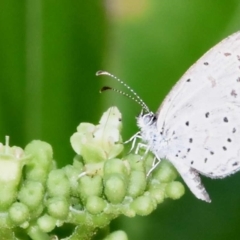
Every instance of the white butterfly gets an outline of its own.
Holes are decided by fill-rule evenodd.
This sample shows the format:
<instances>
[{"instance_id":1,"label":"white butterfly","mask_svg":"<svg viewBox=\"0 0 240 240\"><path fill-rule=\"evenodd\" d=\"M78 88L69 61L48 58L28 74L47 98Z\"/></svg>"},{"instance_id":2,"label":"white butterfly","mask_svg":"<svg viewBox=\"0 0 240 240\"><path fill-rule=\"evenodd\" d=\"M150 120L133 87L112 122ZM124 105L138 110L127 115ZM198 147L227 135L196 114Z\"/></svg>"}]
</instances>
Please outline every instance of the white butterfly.
<instances>
[{"instance_id":1,"label":"white butterfly","mask_svg":"<svg viewBox=\"0 0 240 240\"><path fill-rule=\"evenodd\" d=\"M172 89L161 105L156 114L149 111L146 105L140 99L141 104L144 109L137 119L137 124L141 131L135 137L140 136L142 140L159 161L164 158L168 159L175 167L194 195L198 198L211 203L210 197L201 183L199 173L211 178L223 178L240 170L240 32L237 32L220 42L206 53L186 72Z\"/></svg>"}]
</instances>

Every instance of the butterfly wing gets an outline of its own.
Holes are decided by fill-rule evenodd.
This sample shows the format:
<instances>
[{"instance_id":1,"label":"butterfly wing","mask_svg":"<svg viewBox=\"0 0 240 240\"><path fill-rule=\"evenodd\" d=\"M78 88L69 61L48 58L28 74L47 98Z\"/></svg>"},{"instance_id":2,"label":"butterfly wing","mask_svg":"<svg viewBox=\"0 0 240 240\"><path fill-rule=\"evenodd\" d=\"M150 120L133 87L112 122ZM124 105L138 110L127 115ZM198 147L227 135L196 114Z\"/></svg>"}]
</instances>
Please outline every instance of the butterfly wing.
<instances>
[{"instance_id":1,"label":"butterfly wing","mask_svg":"<svg viewBox=\"0 0 240 240\"><path fill-rule=\"evenodd\" d=\"M158 131L163 133L163 136L168 145L168 150L167 159L175 165L182 164L207 176L214 178L221 178L240 170L240 31L225 39L207 52L186 72L170 92L159 109L157 115L157 127Z\"/></svg>"}]
</instances>

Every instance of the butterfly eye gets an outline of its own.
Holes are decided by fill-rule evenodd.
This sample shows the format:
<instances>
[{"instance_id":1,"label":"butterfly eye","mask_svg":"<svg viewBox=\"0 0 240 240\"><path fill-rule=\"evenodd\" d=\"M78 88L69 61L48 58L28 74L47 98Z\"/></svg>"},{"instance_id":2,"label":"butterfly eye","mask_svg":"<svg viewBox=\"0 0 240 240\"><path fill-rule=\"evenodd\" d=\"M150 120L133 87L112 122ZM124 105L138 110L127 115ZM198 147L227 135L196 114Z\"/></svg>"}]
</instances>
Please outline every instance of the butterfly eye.
<instances>
[{"instance_id":1,"label":"butterfly eye","mask_svg":"<svg viewBox=\"0 0 240 240\"><path fill-rule=\"evenodd\" d=\"M155 122L156 118L155 114L154 114L150 112L151 113L144 114L142 115L144 122L146 125L150 125Z\"/></svg>"}]
</instances>

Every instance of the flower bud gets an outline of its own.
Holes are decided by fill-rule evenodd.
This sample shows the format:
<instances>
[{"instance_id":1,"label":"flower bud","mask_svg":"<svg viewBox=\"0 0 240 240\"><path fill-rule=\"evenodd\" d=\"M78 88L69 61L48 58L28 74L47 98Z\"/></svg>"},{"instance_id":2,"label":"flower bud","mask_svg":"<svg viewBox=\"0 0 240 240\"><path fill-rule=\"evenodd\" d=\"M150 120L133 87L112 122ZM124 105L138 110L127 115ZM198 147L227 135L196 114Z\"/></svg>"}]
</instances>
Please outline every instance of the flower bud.
<instances>
[{"instance_id":1,"label":"flower bud","mask_svg":"<svg viewBox=\"0 0 240 240\"><path fill-rule=\"evenodd\" d=\"M28 207L24 204L19 202L16 202L12 204L12 205L9 209L9 216L12 222L16 225L20 225L24 223L24 222L29 220L30 214L29 216L29 211Z\"/></svg>"},{"instance_id":2,"label":"flower bud","mask_svg":"<svg viewBox=\"0 0 240 240\"><path fill-rule=\"evenodd\" d=\"M53 154L52 147L48 143L38 140L34 140L25 147L25 152L31 156L31 160L29 162L26 166L26 177L27 179L44 183L46 182L48 174L53 167L54 166L54 162L52 158Z\"/></svg>"},{"instance_id":3,"label":"flower bud","mask_svg":"<svg viewBox=\"0 0 240 240\"><path fill-rule=\"evenodd\" d=\"M171 198L175 200L178 199L183 196L185 192L185 188L184 188L183 184L177 181L173 181L175 182L168 183L166 187L166 191L165 189L166 195L170 198Z\"/></svg>"},{"instance_id":4,"label":"flower bud","mask_svg":"<svg viewBox=\"0 0 240 240\"><path fill-rule=\"evenodd\" d=\"M44 215L39 218L38 217L37 223L41 231L46 232L50 232L55 228L56 224L56 219L52 217L47 214L44 214Z\"/></svg>"},{"instance_id":5,"label":"flower bud","mask_svg":"<svg viewBox=\"0 0 240 240\"><path fill-rule=\"evenodd\" d=\"M156 205L152 200L150 196L141 196L137 198L130 204L130 207L139 215L144 216L148 215L155 209Z\"/></svg>"},{"instance_id":6,"label":"flower bud","mask_svg":"<svg viewBox=\"0 0 240 240\"><path fill-rule=\"evenodd\" d=\"M159 204L163 202L165 197L165 185L167 184L155 184L157 185L152 185L149 190L149 191L151 198L155 199L155 201Z\"/></svg>"},{"instance_id":7,"label":"flower bud","mask_svg":"<svg viewBox=\"0 0 240 240\"><path fill-rule=\"evenodd\" d=\"M144 163L144 159L142 159L142 156L134 154L130 154L123 159L127 161L128 161L128 162L130 166L131 170L141 171L145 173L146 172Z\"/></svg>"},{"instance_id":8,"label":"flower bud","mask_svg":"<svg viewBox=\"0 0 240 240\"><path fill-rule=\"evenodd\" d=\"M53 217L54 218L61 220L66 220L67 217L69 212L69 204L67 200L63 197L54 197L49 199L48 198L47 206L49 215Z\"/></svg>"},{"instance_id":9,"label":"flower bud","mask_svg":"<svg viewBox=\"0 0 240 240\"><path fill-rule=\"evenodd\" d=\"M126 179L123 174L118 174L114 173L116 174L107 175L104 179L104 192L109 202L114 203L112 204L117 204L122 202L126 194L127 185L126 180Z\"/></svg>"},{"instance_id":10,"label":"flower bud","mask_svg":"<svg viewBox=\"0 0 240 240\"><path fill-rule=\"evenodd\" d=\"M103 199L97 196L89 196L87 199L86 204L86 208L88 212L95 215L101 213L103 211L107 204Z\"/></svg>"},{"instance_id":11,"label":"flower bud","mask_svg":"<svg viewBox=\"0 0 240 240\"><path fill-rule=\"evenodd\" d=\"M163 182L165 183L170 182L176 179L177 175L177 173L174 167L173 166L170 162L166 160L162 160L158 167L157 167L153 173L153 178L159 180L157 181Z\"/></svg>"},{"instance_id":12,"label":"flower bud","mask_svg":"<svg viewBox=\"0 0 240 240\"><path fill-rule=\"evenodd\" d=\"M125 164L125 162L119 159L109 159L111 160L107 160L104 164L104 175L106 175L114 173L118 173L126 175L128 174L128 170Z\"/></svg>"},{"instance_id":13,"label":"flower bud","mask_svg":"<svg viewBox=\"0 0 240 240\"><path fill-rule=\"evenodd\" d=\"M129 178L129 182L127 191L127 195L132 197L135 198L140 195L145 191L146 185L146 176L144 172L140 171L132 171Z\"/></svg>"},{"instance_id":14,"label":"flower bud","mask_svg":"<svg viewBox=\"0 0 240 240\"><path fill-rule=\"evenodd\" d=\"M19 199L21 203L25 204L30 210L35 210L36 212L36 208L43 202L44 195L45 193L43 185L39 182L31 181L25 181L21 186L21 187L18 194L18 199Z\"/></svg>"},{"instance_id":15,"label":"flower bud","mask_svg":"<svg viewBox=\"0 0 240 240\"><path fill-rule=\"evenodd\" d=\"M58 169L56 170L52 170L49 175L47 181L47 190L50 197L57 196L62 196L69 197L70 195L70 184L65 174L64 169Z\"/></svg>"},{"instance_id":16,"label":"flower bud","mask_svg":"<svg viewBox=\"0 0 240 240\"><path fill-rule=\"evenodd\" d=\"M102 178L101 176L97 175L92 177L88 176L84 176L79 179L78 192L79 193L81 197L84 202L86 201L87 197L92 196L101 196L103 187Z\"/></svg>"},{"instance_id":17,"label":"flower bud","mask_svg":"<svg viewBox=\"0 0 240 240\"><path fill-rule=\"evenodd\" d=\"M6 137L6 143L5 147L1 142L0 145L0 210L3 211L7 209L16 199L17 195L17 189L21 179L23 166L29 161L29 159L22 149L14 146L12 147L9 146L9 139L10 138Z\"/></svg>"},{"instance_id":18,"label":"flower bud","mask_svg":"<svg viewBox=\"0 0 240 240\"><path fill-rule=\"evenodd\" d=\"M71 197L72 196L78 196L78 192L77 191L78 187L79 171L79 170L75 168L75 167L71 165L68 165L62 169L64 170L66 176L68 179L70 186Z\"/></svg>"}]
</instances>

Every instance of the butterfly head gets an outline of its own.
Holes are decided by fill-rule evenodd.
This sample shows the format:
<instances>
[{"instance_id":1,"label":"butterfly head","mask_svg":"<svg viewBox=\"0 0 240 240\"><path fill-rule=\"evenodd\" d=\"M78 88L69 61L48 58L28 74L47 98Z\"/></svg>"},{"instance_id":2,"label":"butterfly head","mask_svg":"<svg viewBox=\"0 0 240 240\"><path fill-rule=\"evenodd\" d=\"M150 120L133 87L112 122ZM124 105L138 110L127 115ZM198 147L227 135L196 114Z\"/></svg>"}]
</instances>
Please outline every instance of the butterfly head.
<instances>
[{"instance_id":1,"label":"butterfly head","mask_svg":"<svg viewBox=\"0 0 240 240\"><path fill-rule=\"evenodd\" d=\"M154 114L154 113L150 111L148 112L144 111L144 109L143 109L137 118L137 124L140 129L142 129L146 127L153 126L151 125L155 124L157 119L156 114Z\"/></svg>"}]
</instances>

